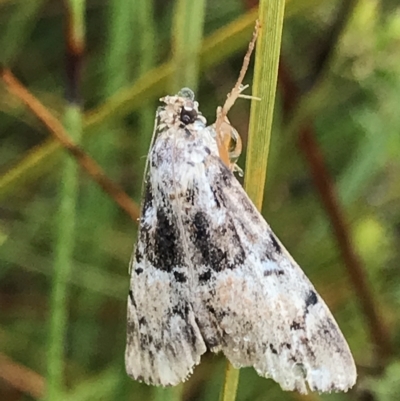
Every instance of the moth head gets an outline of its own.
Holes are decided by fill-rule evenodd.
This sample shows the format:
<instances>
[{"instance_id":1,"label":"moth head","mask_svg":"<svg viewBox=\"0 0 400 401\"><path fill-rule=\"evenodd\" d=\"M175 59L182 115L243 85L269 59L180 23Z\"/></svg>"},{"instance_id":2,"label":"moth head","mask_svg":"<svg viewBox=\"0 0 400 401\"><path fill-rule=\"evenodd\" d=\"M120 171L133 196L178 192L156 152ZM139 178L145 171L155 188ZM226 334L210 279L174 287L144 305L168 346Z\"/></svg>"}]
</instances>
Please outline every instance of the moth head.
<instances>
[{"instance_id":1,"label":"moth head","mask_svg":"<svg viewBox=\"0 0 400 401\"><path fill-rule=\"evenodd\" d=\"M181 110L180 115L180 119L183 124L186 125L194 123L198 117L198 112L195 108L190 105L184 105Z\"/></svg>"},{"instance_id":2,"label":"moth head","mask_svg":"<svg viewBox=\"0 0 400 401\"><path fill-rule=\"evenodd\" d=\"M159 122L159 129L164 130L165 127L174 126L183 128L186 126L193 124L193 130L205 128L207 121L198 109L199 105L195 99L194 92L188 88L183 88L176 95L170 96L166 96L160 99L166 105L159 109L158 114Z\"/></svg>"}]
</instances>

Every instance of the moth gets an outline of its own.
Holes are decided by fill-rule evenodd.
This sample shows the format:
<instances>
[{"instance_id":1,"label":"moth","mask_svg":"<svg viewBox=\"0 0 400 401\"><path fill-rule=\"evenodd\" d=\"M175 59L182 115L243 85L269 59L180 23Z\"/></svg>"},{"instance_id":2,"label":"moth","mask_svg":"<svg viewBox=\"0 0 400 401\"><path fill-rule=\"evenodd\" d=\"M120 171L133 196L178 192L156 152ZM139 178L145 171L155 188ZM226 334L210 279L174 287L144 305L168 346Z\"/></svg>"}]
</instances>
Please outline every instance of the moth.
<instances>
[{"instance_id":1,"label":"moth","mask_svg":"<svg viewBox=\"0 0 400 401\"><path fill-rule=\"evenodd\" d=\"M128 374L135 379L156 385L175 385L186 379L207 349L216 352L221 351L235 367L253 366L260 375L274 379L286 390L296 390L307 393L306 381L311 389L320 392L346 390L354 385L356 377L355 365L348 346L328 308L300 268L281 243L248 197L232 172L220 158L214 128L207 125L190 90L186 89L174 96L166 96L161 100L166 104L157 111L157 136L150 151L137 244L131 260L131 280L128 301L128 318L126 364Z\"/></svg>"},{"instance_id":2,"label":"moth","mask_svg":"<svg viewBox=\"0 0 400 401\"><path fill-rule=\"evenodd\" d=\"M219 111L216 124L208 126L192 91L186 88L175 95L162 98L163 105L156 113L155 136L148 157L148 166L144 181L144 193L137 241L130 263L131 278L127 309L127 341L125 359L127 373L134 379L153 385L166 386L176 385L188 378L206 351L221 352L237 368L251 366L262 376L276 380L284 390L296 390L304 394L309 389L320 392L346 391L354 385L356 380L355 364L347 343L327 306L303 272L287 251L249 198L232 172L232 166L221 159L221 143L220 132L228 107Z\"/></svg>"}]
</instances>

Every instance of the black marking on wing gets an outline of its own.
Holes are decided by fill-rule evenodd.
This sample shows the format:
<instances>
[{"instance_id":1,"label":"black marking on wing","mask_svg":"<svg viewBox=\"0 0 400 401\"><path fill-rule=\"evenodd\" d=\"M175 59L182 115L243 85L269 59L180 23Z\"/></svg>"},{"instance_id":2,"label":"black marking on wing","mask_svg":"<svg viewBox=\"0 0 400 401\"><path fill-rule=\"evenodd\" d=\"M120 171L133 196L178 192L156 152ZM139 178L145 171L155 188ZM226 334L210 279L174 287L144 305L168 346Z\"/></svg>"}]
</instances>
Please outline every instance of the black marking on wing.
<instances>
[{"instance_id":1,"label":"black marking on wing","mask_svg":"<svg viewBox=\"0 0 400 401\"><path fill-rule=\"evenodd\" d=\"M226 317L228 314L228 312L227 311L220 308L217 312L212 305L208 304L206 304L206 309L215 317L218 322L221 322L225 316Z\"/></svg>"},{"instance_id":2,"label":"black marking on wing","mask_svg":"<svg viewBox=\"0 0 400 401\"><path fill-rule=\"evenodd\" d=\"M149 345L153 343L154 340L152 335L151 334L147 334L139 333L139 337L140 345L141 349L147 352L152 353L151 348L150 350ZM161 344L157 343L154 343L156 350L161 348Z\"/></svg>"},{"instance_id":3,"label":"black marking on wing","mask_svg":"<svg viewBox=\"0 0 400 401\"><path fill-rule=\"evenodd\" d=\"M153 206L153 195L150 181L147 177L147 180L145 184L145 187L143 197L142 210L142 214L140 215L144 216L146 212L149 208Z\"/></svg>"},{"instance_id":4,"label":"black marking on wing","mask_svg":"<svg viewBox=\"0 0 400 401\"><path fill-rule=\"evenodd\" d=\"M278 276L283 275L285 274L284 270L280 269L276 270L266 269L263 274L265 277L269 276L274 275Z\"/></svg>"},{"instance_id":5,"label":"black marking on wing","mask_svg":"<svg viewBox=\"0 0 400 401\"><path fill-rule=\"evenodd\" d=\"M214 188L211 188L216 206L218 207L216 208L221 208L221 206L225 207L225 203L226 203L222 192L218 191Z\"/></svg>"},{"instance_id":6,"label":"black marking on wing","mask_svg":"<svg viewBox=\"0 0 400 401\"><path fill-rule=\"evenodd\" d=\"M138 275L142 273L143 273L143 269L142 268L138 268L134 270L137 275ZM137 262L139 262L138 258L137 260L136 258Z\"/></svg>"},{"instance_id":7,"label":"black marking on wing","mask_svg":"<svg viewBox=\"0 0 400 401\"><path fill-rule=\"evenodd\" d=\"M185 322L187 319L187 317L189 313L189 307L187 303L182 304L184 305L177 305L172 308L172 314L177 315L179 315Z\"/></svg>"},{"instance_id":8,"label":"black marking on wing","mask_svg":"<svg viewBox=\"0 0 400 401\"><path fill-rule=\"evenodd\" d=\"M318 298L315 292L316 291L310 290L306 297L305 302L307 312L309 307L318 303Z\"/></svg>"},{"instance_id":9,"label":"black marking on wing","mask_svg":"<svg viewBox=\"0 0 400 401\"><path fill-rule=\"evenodd\" d=\"M219 160L220 168L220 174L219 179L221 180L221 184L226 187L230 187L232 184L232 180L234 180L236 179L233 174L229 169L222 161L223 160Z\"/></svg>"},{"instance_id":10,"label":"black marking on wing","mask_svg":"<svg viewBox=\"0 0 400 401\"><path fill-rule=\"evenodd\" d=\"M176 281L180 283L185 283L187 280L187 278L185 274L177 271L173 271L173 274Z\"/></svg>"},{"instance_id":11,"label":"black marking on wing","mask_svg":"<svg viewBox=\"0 0 400 401\"><path fill-rule=\"evenodd\" d=\"M293 330L299 330L303 328L299 322L293 321L291 325L290 324L290 329Z\"/></svg>"},{"instance_id":12,"label":"black marking on wing","mask_svg":"<svg viewBox=\"0 0 400 401\"><path fill-rule=\"evenodd\" d=\"M183 329L184 336L185 336L189 344L190 344L194 347L195 347L198 339L194 330L194 327L190 324L186 324Z\"/></svg>"},{"instance_id":13,"label":"black marking on wing","mask_svg":"<svg viewBox=\"0 0 400 401\"><path fill-rule=\"evenodd\" d=\"M136 247L135 252L135 260L138 264L139 263L143 260L143 255L140 250L139 247Z\"/></svg>"},{"instance_id":14,"label":"black marking on wing","mask_svg":"<svg viewBox=\"0 0 400 401\"><path fill-rule=\"evenodd\" d=\"M282 250L281 251L281 247L275 237L274 234L270 233L270 238L273 246L275 250L278 254L281 254Z\"/></svg>"},{"instance_id":15,"label":"black marking on wing","mask_svg":"<svg viewBox=\"0 0 400 401\"><path fill-rule=\"evenodd\" d=\"M325 338L327 343L331 344L336 350L336 352L340 353L341 351L340 343L338 339L341 335L340 331L336 325L330 320L324 320L321 324L317 334Z\"/></svg>"},{"instance_id":16,"label":"black marking on wing","mask_svg":"<svg viewBox=\"0 0 400 401\"><path fill-rule=\"evenodd\" d=\"M152 190L150 180L146 181L143 196L142 209L139 226L138 242L135 249L135 262L140 263L145 255L148 256L149 251L151 247L149 243L150 239L149 231L151 227L146 222L146 214L154 208L154 202ZM139 243L143 243L144 247L139 246ZM137 274L141 274L141 271L138 271Z\"/></svg>"},{"instance_id":17,"label":"black marking on wing","mask_svg":"<svg viewBox=\"0 0 400 401\"><path fill-rule=\"evenodd\" d=\"M226 197L226 207L236 213L240 213L245 221L250 221L258 225L261 217L262 218L257 210L233 174L219 158L216 162L218 163L218 173L214 177L214 186L217 192ZM248 233L249 229L242 230ZM231 199L230 192L233 197ZM232 202L233 198L235 202Z\"/></svg>"},{"instance_id":18,"label":"black marking on wing","mask_svg":"<svg viewBox=\"0 0 400 401\"><path fill-rule=\"evenodd\" d=\"M220 266L221 262L226 256L226 251L225 253L219 249L214 246L209 230L209 222L205 213L200 211L195 214L193 222L194 228L194 242L196 247L199 251L202 257L202 263L213 268L214 270L219 271L221 270Z\"/></svg>"},{"instance_id":19,"label":"black marking on wing","mask_svg":"<svg viewBox=\"0 0 400 401\"><path fill-rule=\"evenodd\" d=\"M136 309L136 304L133 294L132 290L129 290L129 298L131 302L131 303Z\"/></svg>"},{"instance_id":20,"label":"black marking on wing","mask_svg":"<svg viewBox=\"0 0 400 401\"><path fill-rule=\"evenodd\" d=\"M231 252L233 255L233 266L227 266L230 268L234 268L243 264L246 258L246 255L241 242L240 238L238 234L235 226L231 218L228 221L227 228L231 234L230 240L229 241L231 245L232 250Z\"/></svg>"},{"instance_id":21,"label":"black marking on wing","mask_svg":"<svg viewBox=\"0 0 400 401\"><path fill-rule=\"evenodd\" d=\"M309 340L308 339L303 337L302 339L301 337L301 342L303 346L307 349L308 358L314 360L315 360L315 353L311 345Z\"/></svg>"},{"instance_id":22,"label":"black marking on wing","mask_svg":"<svg viewBox=\"0 0 400 401\"><path fill-rule=\"evenodd\" d=\"M208 217L204 212L198 211L195 215L193 221L193 233L192 238L195 246L201 256L200 263L210 267L217 272L227 269L233 269L237 266L242 264L246 256L239 237L233 224L230 220L226 226L219 226L211 231L212 226ZM222 249L217 246L221 243L220 239L227 233L228 231L230 235L229 241L225 242L225 244L229 244L231 248L231 252L228 253L228 249Z\"/></svg>"},{"instance_id":23,"label":"black marking on wing","mask_svg":"<svg viewBox=\"0 0 400 401\"><path fill-rule=\"evenodd\" d=\"M195 205L195 200L198 194L198 192L194 187L192 188L187 189L185 196L185 198L186 202L187 202L193 206Z\"/></svg>"},{"instance_id":24,"label":"black marking on wing","mask_svg":"<svg viewBox=\"0 0 400 401\"><path fill-rule=\"evenodd\" d=\"M212 273L210 269L208 269L203 273L201 273L198 277L201 284L207 284L210 279L211 279L212 275Z\"/></svg>"},{"instance_id":25,"label":"black marking on wing","mask_svg":"<svg viewBox=\"0 0 400 401\"><path fill-rule=\"evenodd\" d=\"M271 342L269 345L269 347L272 353L276 355L277 353L278 355L278 351L277 350Z\"/></svg>"},{"instance_id":26,"label":"black marking on wing","mask_svg":"<svg viewBox=\"0 0 400 401\"><path fill-rule=\"evenodd\" d=\"M223 335L223 331L220 327L220 323L226 314L224 310L216 311L212 305L207 302L205 304L206 309L204 311L208 317L205 319L201 319L201 320L196 317L196 322L200 330L203 339L207 347L211 351L216 348L223 344L226 345L226 341Z\"/></svg>"},{"instance_id":27,"label":"black marking on wing","mask_svg":"<svg viewBox=\"0 0 400 401\"><path fill-rule=\"evenodd\" d=\"M169 272L171 272L174 267L182 265L183 259L183 255L182 246L179 237L179 230L176 221L173 221L171 212L167 214L168 208L157 208L157 224L154 235L154 252L149 252L149 259L153 266L158 269Z\"/></svg>"}]
</instances>

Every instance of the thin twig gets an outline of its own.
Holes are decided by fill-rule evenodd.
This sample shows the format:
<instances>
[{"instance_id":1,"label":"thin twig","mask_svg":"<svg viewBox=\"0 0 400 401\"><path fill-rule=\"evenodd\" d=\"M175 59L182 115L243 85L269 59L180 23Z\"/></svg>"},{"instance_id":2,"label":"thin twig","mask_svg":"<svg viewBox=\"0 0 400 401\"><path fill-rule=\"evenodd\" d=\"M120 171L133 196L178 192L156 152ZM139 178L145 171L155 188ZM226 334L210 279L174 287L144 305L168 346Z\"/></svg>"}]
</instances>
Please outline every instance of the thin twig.
<instances>
[{"instance_id":1,"label":"thin twig","mask_svg":"<svg viewBox=\"0 0 400 401\"><path fill-rule=\"evenodd\" d=\"M217 113L215 125L216 139L220 157L225 164L230 168L234 168L235 162L242 150L242 145L240 136L238 135L233 138L237 144L233 155L229 154L228 150L232 135L235 135L235 130L230 125L227 115L229 111L239 97L250 99L252 99L252 96L241 95L242 91L248 87L243 85L243 81L248 68L258 35L260 27L260 23L257 19L253 33L253 36L248 46L236 84L228 95L226 100L223 106L217 108Z\"/></svg>"},{"instance_id":2,"label":"thin twig","mask_svg":"<svg viewBox=\"0 0 400 401\"><path fill-rule=\"evenodd\" d=\"M253 52L258 35L260 27L261 27L260 23L258 20L255 22L255 26L253 36L248 46L248 49L245 55L238 79L234 87L231 92L227 96L227 98L221 110L223 117L226 117L230 109L234 104L238 97L240 97L243 90L243 81L246 73L248 69L252 53Z\"/></svg>"},{"instance_id":3,"label":"thin twig","mask_svg":"<svg viewBox=\"0 0 400 401\"><path fill-rule=\"evenodd\" d=\"M49 112L47 108L20 83L8 69L1 69L0 76L6 85L8 90L22 101L43 123L49 131L76 160L79 164L93 179L131 218L136 223L140 214L138 206L132 200L123 190L121 187L108 178L100 166L78 146L69 138L68 134L60 122Z\"/></svg>"},{"instance_id":4,"label":"thin twig","mask_svg":"<svg viewBox=\"0 0 400 401\"><path fill-rule=\"evenodd\" d=\"M23 393L30 395L33 399L40 399L44 395L45 385L45 379L37 373L26 367L20 364L15 362L4 354L0 353L0 378L9 384L9 385Z\"/></svg>"}]
</instances>

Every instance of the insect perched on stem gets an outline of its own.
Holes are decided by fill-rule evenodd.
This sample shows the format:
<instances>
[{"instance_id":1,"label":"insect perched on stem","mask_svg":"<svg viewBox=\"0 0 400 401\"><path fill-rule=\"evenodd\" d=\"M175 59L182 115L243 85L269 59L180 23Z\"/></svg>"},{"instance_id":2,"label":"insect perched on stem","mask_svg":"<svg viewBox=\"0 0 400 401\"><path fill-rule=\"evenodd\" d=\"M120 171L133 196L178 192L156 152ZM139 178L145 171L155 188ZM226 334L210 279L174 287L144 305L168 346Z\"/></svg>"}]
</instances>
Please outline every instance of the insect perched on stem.
<instances>
[{"instance_id":1,"label":"insect perched on stem","mask_svg":"<svg viewBox=\"0 0 400 401\"><path fill-rule=\"evenodd\" d=\"M166 386L175 385L187 379L206 351L222 352L235 367L253 366L260 375L274 379L285 389L307 393L307 385L311 390L320 392L345 391L355 384L356 368L348 346L330 311L306 276L281 243L253 204L232 172L237 154L234 146L230 153L226 145L233 137L237 142L240 138L227 119L227 113L243 90L242 82L258 29L258 25L237 84L222 108L218 108L216 124L208 126L190 89L183 89L176 95L164 97L156 115L155 136L150 149L144 183L144 194L137 242L131 261L131 280L128 301L126 368L131 377L149 384Z\"/></svg>"}]
</instances>

